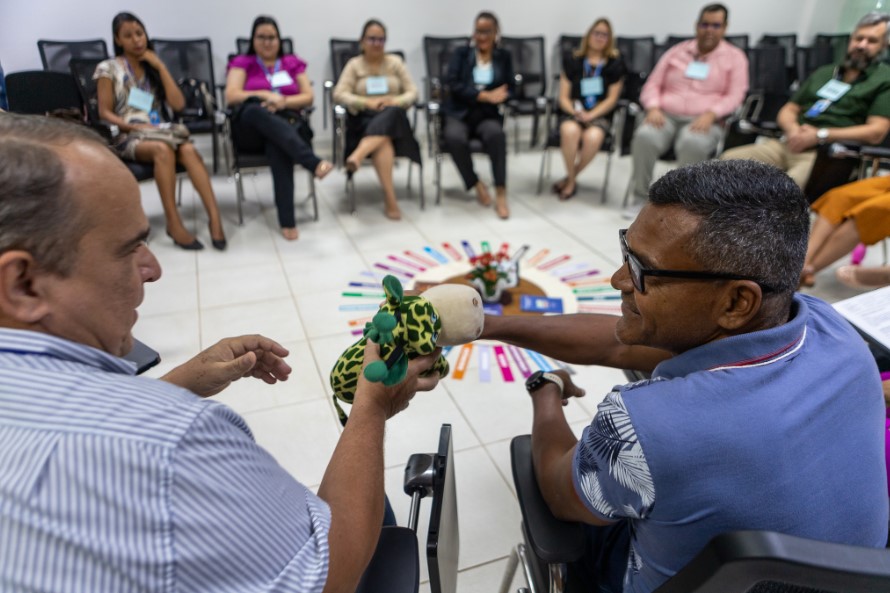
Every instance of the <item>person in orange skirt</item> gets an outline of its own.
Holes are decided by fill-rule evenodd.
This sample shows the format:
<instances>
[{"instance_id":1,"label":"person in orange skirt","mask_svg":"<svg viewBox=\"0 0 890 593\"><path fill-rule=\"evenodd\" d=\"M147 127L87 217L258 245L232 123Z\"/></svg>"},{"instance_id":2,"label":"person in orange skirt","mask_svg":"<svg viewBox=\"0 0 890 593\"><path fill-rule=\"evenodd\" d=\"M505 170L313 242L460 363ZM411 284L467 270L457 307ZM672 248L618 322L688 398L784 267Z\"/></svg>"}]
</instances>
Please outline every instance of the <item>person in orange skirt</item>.
<instances>
[{"instance_id":1,"label":"person in orange skirt","mask_svg":"<svg viewBox=\"0 0 890 593\"><path fill-rule=\"evenodd\" d=\"M890 236L890 177L874 177L843 185L826 193L811 205L818 215L811 231L805 263L801 275L801 285L809 287L815 285L815 274L850 252L860 243L872 245Z\"/></svg>"}]
</instances>

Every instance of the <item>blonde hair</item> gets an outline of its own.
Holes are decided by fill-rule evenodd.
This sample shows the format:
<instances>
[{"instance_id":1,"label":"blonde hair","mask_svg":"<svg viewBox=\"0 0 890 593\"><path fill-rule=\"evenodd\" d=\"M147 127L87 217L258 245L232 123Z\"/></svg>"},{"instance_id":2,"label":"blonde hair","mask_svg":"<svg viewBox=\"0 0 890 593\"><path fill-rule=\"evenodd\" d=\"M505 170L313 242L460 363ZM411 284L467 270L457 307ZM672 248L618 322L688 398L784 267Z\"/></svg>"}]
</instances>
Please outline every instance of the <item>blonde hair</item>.
<instances>
[{"instance_id":1,"label":"blonde hair","mask_svg":"<svg viewBox=\"0 0 890 593\"><path fill-rule=\"evenodd\" d=\"M605 58L617 58L619 53L615 45L613 30L611 23L607 18L599 18L591 25L582 39L579 47L574 53L574 57L582 57L586 56L589 48L589 38L595 27L601 24L605 24L609 31L609 40L603 52Z\"/></svg>"}]
</instances>

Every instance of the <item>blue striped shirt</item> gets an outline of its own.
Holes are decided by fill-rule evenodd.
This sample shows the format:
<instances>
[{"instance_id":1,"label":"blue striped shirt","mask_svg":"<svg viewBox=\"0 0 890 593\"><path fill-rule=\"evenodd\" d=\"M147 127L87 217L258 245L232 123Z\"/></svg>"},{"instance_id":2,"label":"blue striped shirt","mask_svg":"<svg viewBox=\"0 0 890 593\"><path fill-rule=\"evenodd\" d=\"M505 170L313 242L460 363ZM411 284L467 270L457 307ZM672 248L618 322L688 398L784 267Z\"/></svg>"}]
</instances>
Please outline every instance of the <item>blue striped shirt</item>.
<instances>
[{"instance_id":1,"label":"blue striped shirt","mask_svg":"<svg viewBox=\"0 0 890 593\"><path fill-rule=\"evenodd\" d=\"M254 440L243 419L221 403L204 400L167 382L134 376L133 365L101 351L41 333L0 329L0 589L4 592L166 592L321 591L328 573L330 512L328 505L289 475Z\"/></svg>"}]
</instances>

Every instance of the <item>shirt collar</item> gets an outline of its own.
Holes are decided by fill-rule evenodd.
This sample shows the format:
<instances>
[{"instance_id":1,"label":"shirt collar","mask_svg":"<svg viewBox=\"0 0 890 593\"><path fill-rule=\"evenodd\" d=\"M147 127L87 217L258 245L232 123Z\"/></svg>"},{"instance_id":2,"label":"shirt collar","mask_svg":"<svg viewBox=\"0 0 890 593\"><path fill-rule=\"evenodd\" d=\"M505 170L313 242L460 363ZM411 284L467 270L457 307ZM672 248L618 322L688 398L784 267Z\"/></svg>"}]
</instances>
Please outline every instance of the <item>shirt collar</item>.
<instances>
[{"instance_id":1,"label":"shirt collar","mask_svg":"<svg viewBox=\"0 0 890 593\"><path fill-rule=\"evenodd\" d=\"M753 367L771 363L796 354L806 340L806 327L809 316L809 305L798 295L794 295L791 311L791 319L780 326L721 339L701 345L660 363L653 372L653 376L668 379L685 376L693 372L732 368Z\"/></svg>"},{"instance_id":2,"label":"shirt collar","mask_svg":"<svg viewBox=\"0 0 890 593\"><path fill-rule=\"evenodd\" d=\"M95 348L74 342L45 333L23 330L0 328L0 353L47 356L66 361L84 364L103 371L131 375L136 375L136 364Z\"/></svg>"}]
</instances>

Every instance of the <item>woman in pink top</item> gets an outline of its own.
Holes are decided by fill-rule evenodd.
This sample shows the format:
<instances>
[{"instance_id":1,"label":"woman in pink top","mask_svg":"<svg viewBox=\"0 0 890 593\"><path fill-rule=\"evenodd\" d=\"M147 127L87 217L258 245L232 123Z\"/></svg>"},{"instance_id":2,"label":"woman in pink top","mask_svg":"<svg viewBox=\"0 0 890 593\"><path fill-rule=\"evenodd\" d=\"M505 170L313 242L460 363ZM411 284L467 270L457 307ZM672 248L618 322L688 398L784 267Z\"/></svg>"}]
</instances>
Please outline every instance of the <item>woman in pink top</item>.
<instances>
[{"instance_id":1,"label":"woman in pink top","mask_svg":"<svg viewBox=\"0 0 890 593\"><path fill-rule=\"evenodd\" d=\"M233 116L233 140L244 152L265 153L270 163L279 222L285 239L296 240L299 236L295 221L293 166L298 163L322 180L332 169L332 164L321 159L313 152L311 145L312 132L298 111L313 104L313 94L311 84L305 72L307 64L295 55L283 53L278 26L273 18L259 15L252 25L251 44L247 54L234 57L229 64L225 92L227 104L238 107Z\"/></svg>"}]
</instances>

